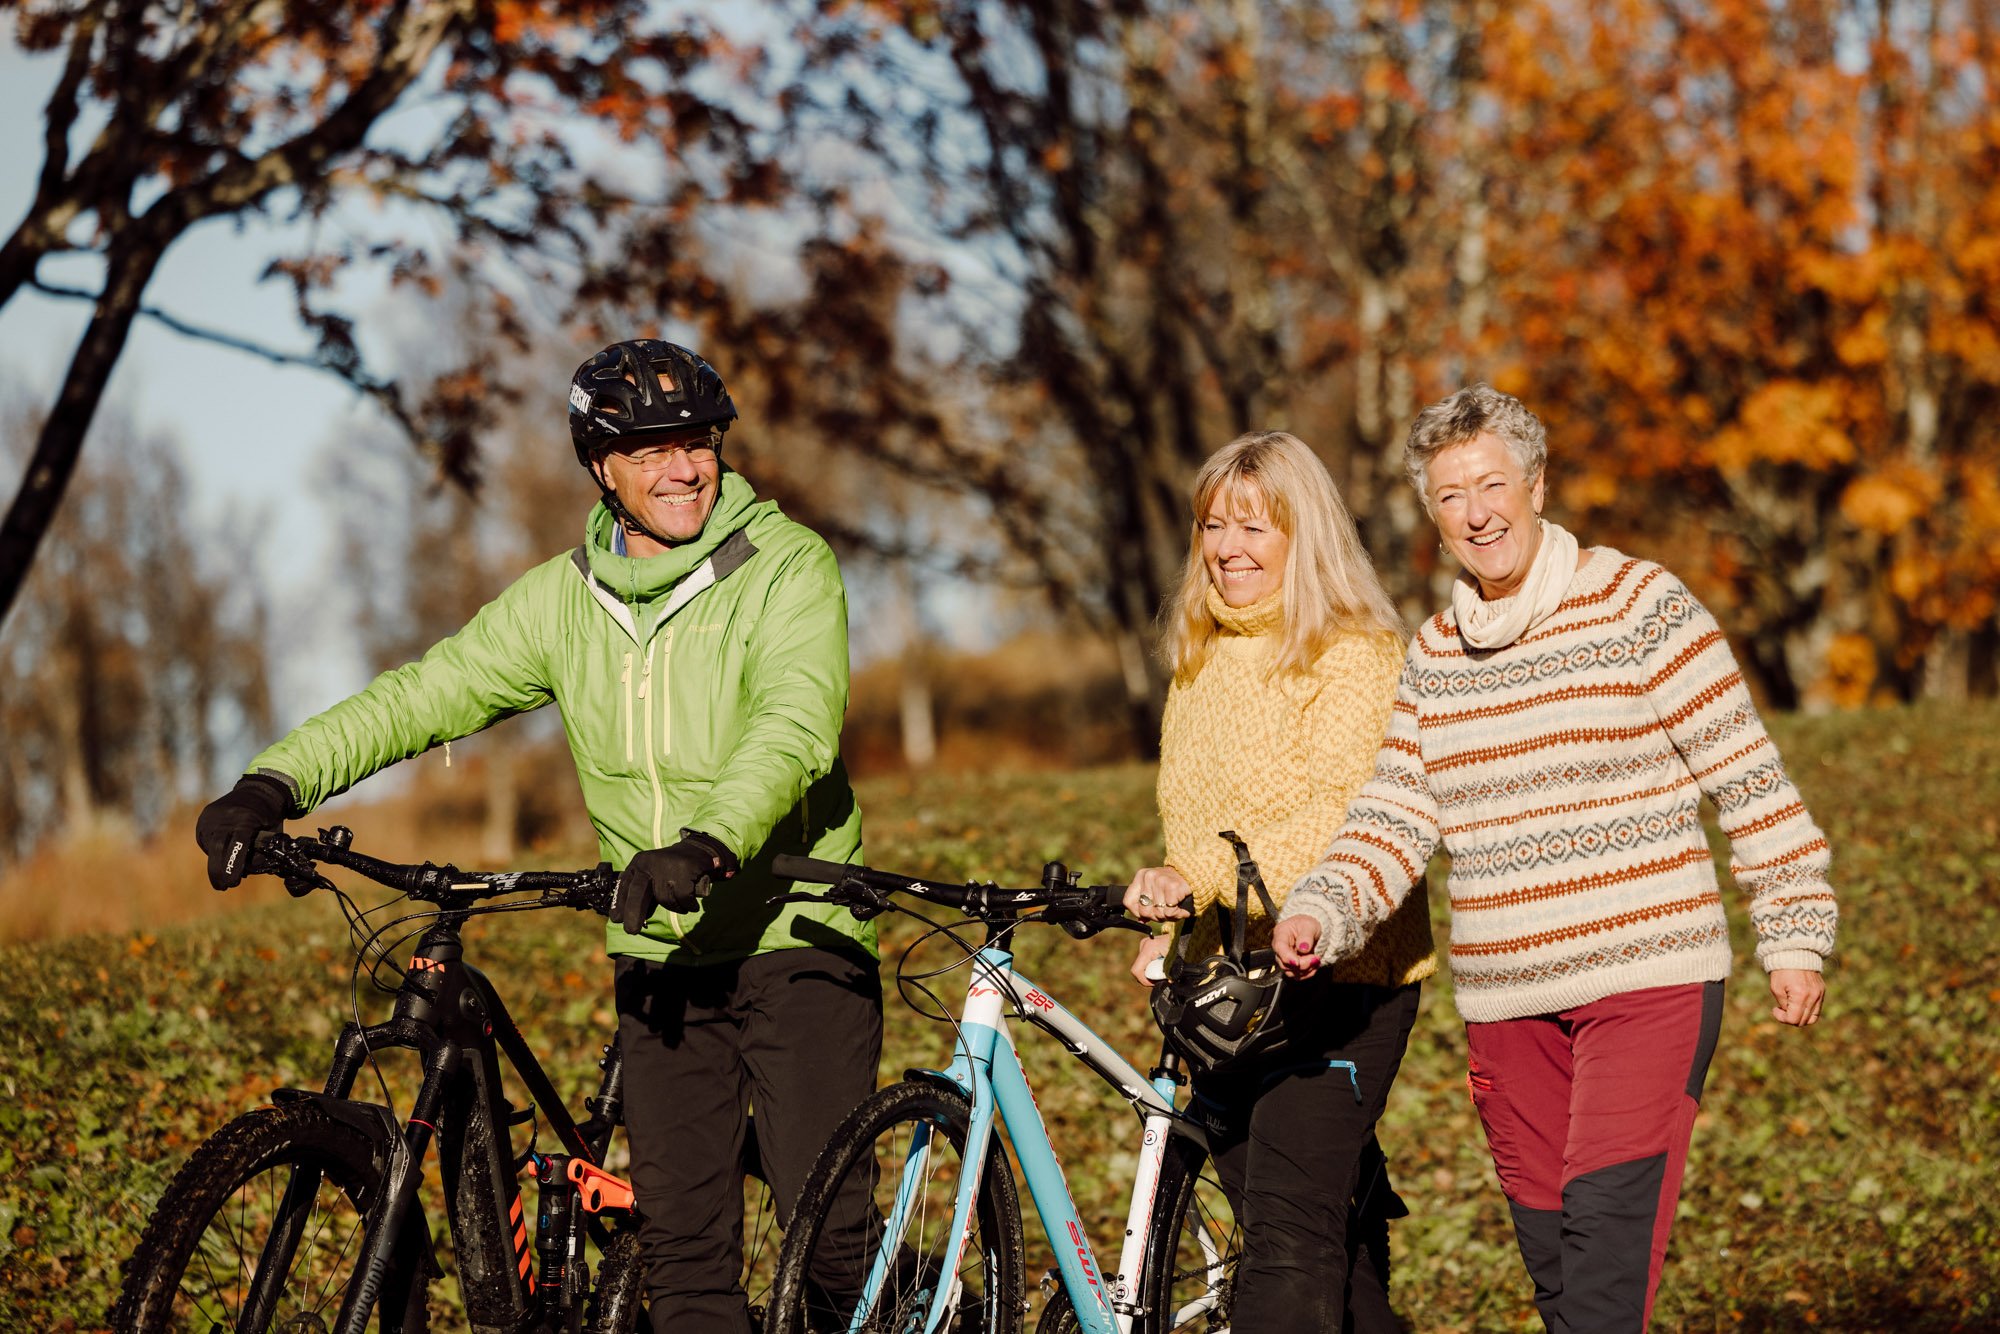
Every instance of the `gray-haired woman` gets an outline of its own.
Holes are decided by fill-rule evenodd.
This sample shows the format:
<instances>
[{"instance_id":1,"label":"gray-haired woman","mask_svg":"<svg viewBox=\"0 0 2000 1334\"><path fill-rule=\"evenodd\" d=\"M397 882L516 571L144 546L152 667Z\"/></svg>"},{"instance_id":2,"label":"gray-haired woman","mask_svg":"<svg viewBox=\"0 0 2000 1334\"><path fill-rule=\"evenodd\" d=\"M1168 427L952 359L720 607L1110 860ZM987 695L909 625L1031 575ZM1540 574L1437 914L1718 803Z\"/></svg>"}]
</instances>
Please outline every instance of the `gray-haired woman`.
<instances>
[{"instance_id":1,"label":"gray-haired woman","mask_svg":"<svg viewBox=\"0 0 2000 1334\"><path fill-rule=\"evenodd\" d=\"M1601 547L1583 551L1565 530L1541 518L1547 438L1541 423L1512 396L1475 384L1424 410L1408 435L1405 466L1450 549L1464 567L1450 607L1427 620L1412 643L1377 766L1320 863L1294 886L1272 946L1298 976L1353 953L1411 891L1440 842L1450 855L1451 973L1468 1036L1471 1087L1545 1322L1552 1331L1640 1331L1649 1321L1699 1097L1715 1043L1732 955L1715 869L1697 808L1705 793L1718 809L1782 1023L1810 1026L1819 1017L1836 920L1827 846L1786 774L1716 621L1665 568Z\"/></svg>"}]
</instances>

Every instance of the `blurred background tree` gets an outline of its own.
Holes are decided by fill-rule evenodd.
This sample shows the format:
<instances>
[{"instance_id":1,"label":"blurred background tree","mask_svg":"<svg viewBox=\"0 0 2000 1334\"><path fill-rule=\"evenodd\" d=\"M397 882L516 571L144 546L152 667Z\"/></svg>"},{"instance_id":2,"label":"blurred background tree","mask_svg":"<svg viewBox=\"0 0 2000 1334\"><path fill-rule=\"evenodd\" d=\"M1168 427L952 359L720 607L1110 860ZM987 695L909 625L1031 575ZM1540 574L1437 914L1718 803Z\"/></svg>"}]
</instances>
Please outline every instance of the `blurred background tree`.
<instances>
[{"instance_id":1,"label":"blurred background tree","mask_svg":"<svg viewBox=\"0 0 2000 1334\"><path fill-rule=\"evenodd\" d=\"M113 419L53 528L0 648L0 861L20 858L49 833L77 839L149 829L180 805L205 794L222 755L233 759L271 730L266 594L257 581L240 577L254 533L197 536L187 523L187 490L174 443ZM15 401L0 410L0 458L24 457L41 425L39 413Z\"/></svg>"},{"instance_id":2,"label":"blurred background tree","mask_svg":"<svg viewBox=\"0 0 2000 1334\"><path fill-rule=\"evenodd\" d=\"M1517 167L1498 198L1506 323L1488 338L1496 377L1550 420L1567 502L1593 530L1674 562L1718 608L1767 697L1781 708L1993 692L1999 540L2000 245L1991 238L2000 210L2000 55L1987 6L1819 3L1627 3L1568 14L1529 6L1507 11L1493 86L1506 115L1492 151Z\"/></svg>"},{"instance_id":3,"label":"blurred background tree","mask_svg":"<svg viewBox=\"0 0 2000 1334\"><path fill-rule=\"evenodd\" d=\"M562 282L558 269L589 249L592 230L632 200L629 183L578 165L579 135L646 136L670 165L716 150L745 178L757 173L745 126L689 90L689 74L730 53L707 25L661 23L643 0L451 0L275 5L253 0L201 0L167 8L135 0L4 0L20 48L59 54L63 67L44 108L43 162L25 215L0 247L0 310L28 289L93 304L0 530L0 617L10 607L60 501L134 320L149 315L190 336L223 340L279 363L312 365L363 391L461 486L474 484L477 438L510 399L510 385L481 375L482 360L444 371L422 386L370 371L351 320L320 300L357 263L380 269L395 283L428 292L500 255L533 287ZM277 352L147 305L144 295L168 249L203 222L270 214L319 225L354 200L394 211L402 227L365 244L319 245L317 227L306 225L298 252L273 256L265 275L293 288L300 322L318 344L310 356ZM507 291L486 285L478 312L492 337L519 345L524 331ZM44 281L43 261L77 253L96 258L103 277L94 291ZM420 238L437 224L451 240L438 256Z\"/></svg>"}]
</instances>

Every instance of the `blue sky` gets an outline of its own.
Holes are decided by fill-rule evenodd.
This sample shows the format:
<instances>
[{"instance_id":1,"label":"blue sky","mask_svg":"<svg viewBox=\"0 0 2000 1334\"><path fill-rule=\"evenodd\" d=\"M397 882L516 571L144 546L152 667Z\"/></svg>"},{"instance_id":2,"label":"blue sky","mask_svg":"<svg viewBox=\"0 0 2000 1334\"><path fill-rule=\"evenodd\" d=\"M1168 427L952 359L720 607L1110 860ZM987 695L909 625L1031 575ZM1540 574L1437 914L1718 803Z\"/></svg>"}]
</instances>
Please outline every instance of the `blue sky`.
<instances>
[{"instance_id":1,"label":"blue sky","mask_svg":"<svg viewBox=\"0 0 2000 1334\"><path fill-rule=\"evenodd\" d=\"M273 365L257 357L175 334L152 320L139 320L114 373L99 420L122 413L143 431L164 430L179 443L197 509L190 526L208 531L254 525L264 531L265 581L281 609L316 601L327 587L334 550L331 517L314 490L318 458L327 447L381 420L377 409L325 374ZM170 249L147 293L147 302L187 320L285 350L309 351L284 284L256 281L271 256L299 244L300 230L255 217L212 221L193 229ZM88 304L23 291L0 312L0 387L50 402L89 314ZM26 210L41 163L42 108L57 69L51 57L25 55L10 42L0 43L0 122L17 127L0 141L0 217L10 232ZM328 704L364 680L360 661L339 633L321 633L319 641L295 645L279 664L279 716L295 717ZM102 266L89 257L44 260L38 275L46 282L95 290ZM10 501L20 478L0 476L0 496ZM380 297L357 297L363 312Z\"/></svg>"},{"instance_id":2,"label":"blue sky","mask_svg":"<svg viewBox=\"0 0 2000 1334\"><path fill-rule=\"evenodd\" d=\"M167 428L180 438L205 522L240 523L260 507L274 512L273 572L284 585L309 576L323 560L327 522L306 484L315 450L341 430L352 430L374 411L324 375L270 365L249 355L178 336L152 321L140 320L113 376L106 406L123 411L142 427ZM148 292L148 302L192 321L292 350L307 350L283 286L255 282L264 264L286 241L281 229L254 218L240 227L228 219L199 225L171 249ZM89 312L88 304L23 292L0 313L0 376L45 401L52 396ZM50 57L27 57L10 43L0 46L0 121L17 129L0 140L0 214L10 231L25 211L41 161L41 108L57 68ZM102 270L92 259L57 260L41 265L44 281L94 289ZM6 479L8 496L18 479Z\"/></svg>"}]
</instances>

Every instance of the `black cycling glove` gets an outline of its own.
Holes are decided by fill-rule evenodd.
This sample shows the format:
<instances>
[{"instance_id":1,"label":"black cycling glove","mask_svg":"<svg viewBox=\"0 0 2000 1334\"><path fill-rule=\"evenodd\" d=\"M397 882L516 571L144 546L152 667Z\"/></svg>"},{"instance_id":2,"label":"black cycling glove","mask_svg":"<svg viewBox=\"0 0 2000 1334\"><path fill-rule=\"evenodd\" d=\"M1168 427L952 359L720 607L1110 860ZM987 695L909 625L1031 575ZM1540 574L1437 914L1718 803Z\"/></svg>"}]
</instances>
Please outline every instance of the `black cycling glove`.
<instances>
[{"instance_id":1,"label":"black cycling glove","mask_svg":"<svg viewBox=\"0 0 2000 1334\"><path fill-rule=\"evenodd\" d=\"M293 801L285 783L261 774L244 775L230 792L208 804L197 818L195 834L197 843L208 855L208 875L213 888L219 891L237 886L247 874L257 834L280 831Z\"/></svg>"},{"instance_id":2,"label":"black cycling glove","mask_svg":"<svg viewBox=\"0 0 2000 1334\"><path fill-rule=\"evenodd\" d=\"M740 868L737 859L719 840L701 832L682 828L682 840L669 847L639 852L620 875L610 913L630 935L639 933L657 907L676 913L693 911L699 898L706 897L713 881L732 877Z\"/></svg>"}]
</instances>

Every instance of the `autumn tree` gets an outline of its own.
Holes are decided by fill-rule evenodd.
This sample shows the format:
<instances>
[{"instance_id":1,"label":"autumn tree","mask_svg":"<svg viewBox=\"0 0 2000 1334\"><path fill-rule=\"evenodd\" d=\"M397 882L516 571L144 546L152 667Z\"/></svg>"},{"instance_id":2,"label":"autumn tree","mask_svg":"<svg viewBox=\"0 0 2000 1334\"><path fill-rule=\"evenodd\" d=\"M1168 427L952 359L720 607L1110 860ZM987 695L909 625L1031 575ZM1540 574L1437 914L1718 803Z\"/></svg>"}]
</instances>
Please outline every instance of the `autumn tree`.
<instances>
[{"instance_id":1,"label":"autumn tree","mask_svg":"<svg viewBox=\"0 0 2000 1334\"><path fill-rule=\"evenodd\" d=\"M84 833L111 819L152 829L180 803L204 794L216 777L219 755L233 755L263 734L269 723L269 681L264 642L266 611L260 588L230 573L250 563L245 554L198 539L188 523L188 490L171 441L139 435L116 419L100 426L96 461L80 472L74 500L51 530L45 552L23 594L0 666L0 733L7 737L0 769L0 856L18 858L49 833ZM41 429L37 413L14 409L4 420L5 457L18 460Z\"/></svg>"},{"instance_id":2,"label":"autumn tree","mask_svg":"<svg viewBox=\"0 0 2000 1334\"><path fill-rule=\"evenodd\" d=\"M619 164L586 170L575 153L580 134L648 141L678 167L712 158L710 178L723 192L758 173L744 124L690 89L729 45L699 21L673 26L642 0L449 0L273 5L247 0L199 0L169 8L133 0L0 0L21 48L61 63L43 118L43 163L27 213L0 247L0 309L28 289L90 301L92 309L0 531L0 616L10 606L59 503L110 375L136 318L156 317L189 334L242 341L145 304L146 288L174 241L208 220L259 215L292 221L330 220L351 199L387 205L390 231L368 243L275 257L266 276L290 285L316 349L310 356L263 355L317 366L365 391L459 483L472 482L477 434L507 390L472 367L455 368L420 386L369 369L350 319L324 306L329 289L356 264L376 264L397 283L427 289L442 275L505 259L535 285L584 254L592 228L635 198ZM59 287L40 277L45 258L81 252L102 261L103 280L92 292ZM517 340L522 327L502 288L489 285L482 316L495 335ZM440 222L449 251L434 255L419 239ZM424 110L387 126L387 117L421 97Z\"/></svg>"},{"instance_id":3,"label":"autumn tree","mask_svg":"<svg viewBox=\"0 0 2000 1334\"><path fill-rule=\"evenodd\" d=\"M1990 238L2000 217L2000 49L1986 8L1900 3L1624 0L1612 6L1514 8L1496 41L1499 151L1521 169L1496 195L1496 267L1505 269L1505 386L1521 392L1550 419L1565 500L1597 536L1629 539L1682 565L1741 638L1748 667L1777 705L1825 705L1990 687L1996 596L2000 596L2000 304L2000 247Z\"/></svg>"},{"instance_id":4,"label":"autumn tree","mask_svg":"<svg viewBox=\"0 0 2000 1334\"><path fill-rule=\"evenodd\" d=\"M1186 554L1185 485L1202 458L1244 428L1288 425L1316 443L1356 495L1383 568L1412 597L1428 580L1416 510L1390 481L1418 384L1458 331L1424 314L1454 278L1464 191L1446 171L1476 60L1476 5L1373 3L1336 15L1316 6L1214 1L1193 6L1070 4L825 5L800 16L801 61L771 96L784 109L785 181L821 215L804 263L810 291L780 312L727 300L702 255L698 219L659 216L632 230L592 292L695 324L722 365L750 368L772 387L773 419L811 424L849 465L862 458L975 507L1001 542L983 571L1035 585L1118 646L1135 741L1152 746L1165 684L1152 650L1154 620Z\"/></svg>"}]
</instances>

